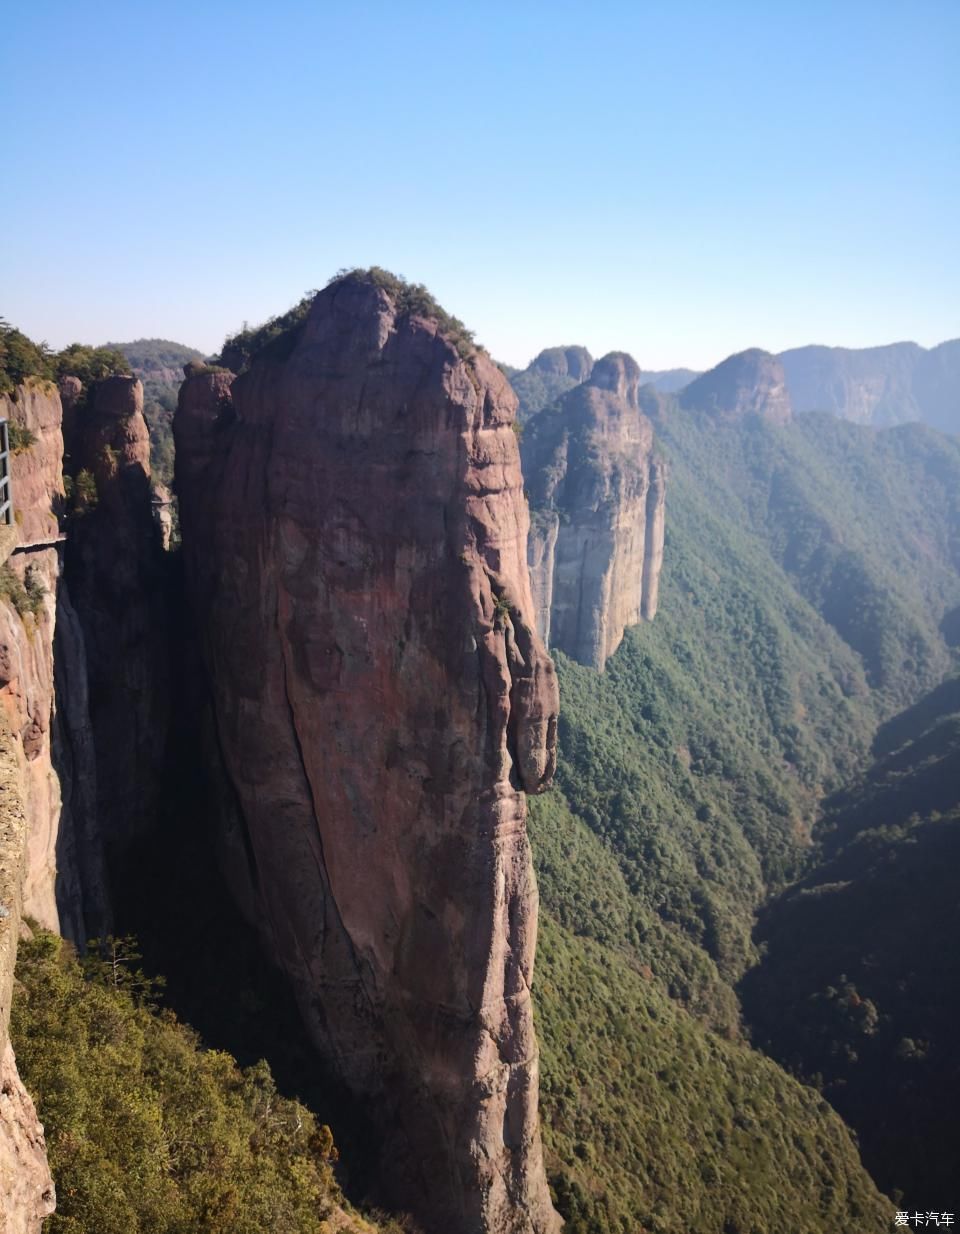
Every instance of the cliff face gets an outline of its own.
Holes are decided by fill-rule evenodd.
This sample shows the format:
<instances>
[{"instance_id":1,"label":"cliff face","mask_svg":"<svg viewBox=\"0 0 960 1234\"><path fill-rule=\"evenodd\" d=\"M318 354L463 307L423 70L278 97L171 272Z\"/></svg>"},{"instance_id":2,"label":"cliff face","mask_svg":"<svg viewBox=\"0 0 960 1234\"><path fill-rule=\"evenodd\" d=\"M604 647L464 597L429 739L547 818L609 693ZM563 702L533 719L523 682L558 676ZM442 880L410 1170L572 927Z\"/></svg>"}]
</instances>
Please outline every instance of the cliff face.
<instances>
[{"instance_id":1,"label":"cliff face","mask_svg":"<svg viewBox=\"0 0 960 1234\"><path fill-rule=\"evenodd\" d=\"M665 485L664 463L654 454L652 427L638 405L640 370L630 356L614 352L596 363L588 382L569 391L555 406L542 411L526 425L523 440L524 477L534 512L528 552L538 632L546 644L556 646L576 660L600 670L619 645L626 627L655 617L663 549Z\"/></svg>"},{"instance_id":2,"label":"cliff face","mask_svg":"<svg viewBox=\"0 0 960 1234\"><path fill-rule=\"evenodd\" d=\"M55 1208L55 1192L47 1161L43 1129L31 1099L20 1080L8 1034L9 1019L21 909L28 820L24 804L25 791L22 754L4 712L0 710L0 1234L40 1234L42 1221Z\"/></svg>"},{"instance_id":3,"label":"cliff face","mask_svg":"<svg viewBox=\"0 0 960 1234\"><path fill-rule=\"evenodd\" d=\"M554 669L535 632L526 558L527 519L513 422L516 400L498 369L480 352L465 359L432 319L403 311L400 294L351 275L319 294L302 328L265 350L241 378L221 371L193 375L184 384L175 421L178 487L189 588L203 632L220 750L237 809L222 838L235 889L293 983L305 1020L322 1051L382 1125L384 1175L431 1232L556 1231L543 1169L537 1114L538 1064L529 993L536 935L537 899L525 829L525 795L548 785L555 765L557 690Z\"/></svg>"},{"instance_id":4,"label":"cliff face","mask_svg":"<svg viewBox=\"0 0 960 1234\"><path fill-rule=\"evenodd\" d=\"M11 456L11 485L15 510L16 550L4 566L6 585L0 608L0 698L21 760L27 821L23 894L25 910L42 924L77 940L99 931L105 920L105 889L92 786L94 771L87 706L86 657L74 610L61 573L58 515L64 506L62 412L61 396L51 383L30 382L19 388L14 398L0 398L0 413L27 434L29 443ZM62 683L70 681L69 703L61 707Z\"/></svg>"},{"instance_id":5,"label":"cliff face","mask_svg":"<svg viewBox=\"0 0 960 1234\"><path fill-rule=\"evenodd\" d=\"M67 449L75 476L87 471L96 484L96 501L84 513L71 519L65 555L65 577L79 622L89 684L90 729L96 758L96 810L107 851L117 851L153 825L163 771L169 709L170 670L163 534L154 517L152 505L149 432L143 414L143 388L135 377L115 376L94 383L80 409L67 419Z\"/></svg>"},{"instance_id":6,"label":"cliff face","mask_svg":"<svg viewBox=\"0 0 960 1234\"><path fill-rule=\"evenodd\" d=\"M739 421L751 415L773 423L785 423L791 419L792 407L783 365L779 358L759 349L751 349L728 358L686 386L679 394L680 405L686 409L702 412L720 421Z\"/></svg>"},{"instance_id":7,"label":"cliff face","mask_svg":"<svg viewBox=\"0 0 960 1234\"><path fill-rule=\"evenodd\" d=\"M910 342L860 349L807 346L780 353L794 407L798 411L830 411L846 419L879 427L919 420L948 432L960 432L960 340L951 340L929 350Z\"/></svg>"}]
</instances>

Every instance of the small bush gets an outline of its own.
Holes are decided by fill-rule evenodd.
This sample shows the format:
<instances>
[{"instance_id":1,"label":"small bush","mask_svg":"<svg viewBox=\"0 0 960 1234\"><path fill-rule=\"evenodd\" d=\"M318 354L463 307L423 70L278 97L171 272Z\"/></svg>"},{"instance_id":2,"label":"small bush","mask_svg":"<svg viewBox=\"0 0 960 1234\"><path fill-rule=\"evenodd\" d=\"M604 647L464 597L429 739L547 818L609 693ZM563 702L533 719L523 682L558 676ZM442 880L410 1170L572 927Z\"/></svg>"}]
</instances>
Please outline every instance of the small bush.
<instances>
[{"instance_id":1,"label":"small bush","mask_svg":"<svg viewBox=\"0 0 960 1234\"><path fill-rule=\"evenodd\" d=\"M0 567L0 596L12 605L20 617L24 617L28 612L35 617L39 615L46 593L46 589L39 571L33 566L28 566L23 581L8 563Z\"/></svg>"},{"instance_id":2,"label":"small bush","mask_svg":"<svg viewBox=\"0 0 960 1234\"><path fill-rule=\"evenodd\" d=\"M71 493L74 512L80 514L96 507L99 497L95 476L88 469L81 469L77 474L71 485Z\"/></svg>"},{"instance_id":3,"label":"small bush","mask_svg":"<svg viewBox=\"0 0 960 1234\"><path fill-rule=\"evenodd\" d=\"M19 454L31 448L37 444L37 437L27 428L10 421L8 425L8 437L10 450L14 454Z\"/></svg>"}]
</instances>

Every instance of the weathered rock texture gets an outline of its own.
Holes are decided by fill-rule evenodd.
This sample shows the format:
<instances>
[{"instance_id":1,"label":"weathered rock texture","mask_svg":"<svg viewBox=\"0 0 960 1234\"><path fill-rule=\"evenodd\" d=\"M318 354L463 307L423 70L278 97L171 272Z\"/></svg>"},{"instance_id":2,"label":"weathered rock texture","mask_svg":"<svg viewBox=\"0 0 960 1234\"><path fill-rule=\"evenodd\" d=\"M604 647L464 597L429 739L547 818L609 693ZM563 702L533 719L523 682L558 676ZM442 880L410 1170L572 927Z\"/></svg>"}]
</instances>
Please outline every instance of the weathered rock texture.
<instances>
[{"instance_id":1,"label":"weathered rock texture","mask_svg":"<svg viewBox=\"0 0 960 1234\"><path fill-rule=\"evenodd\" d=\"M496 366L442 334L434 320L401 311L399 296L353 275L320 292L303 326L262 353L244 375L204 372L185 381L176 417L177 483L190 590L203 628L220 747L239 812L224 838L234 884L294 984L306 1022L326 1056L379 1120L384 1133L383 1168L398 1203L411 1207L434 1234L557 1230L543 1169L537 1114L538 1060L530 1000L538 902L525 829L525 794L546 787L554 770L557 694L554 669L535 633L525 552L528 521L513 423L516 399Z\"/></svg>"},{"instance_id":2,"label":"weathered rock texture","mask_svg":"<svg viewBox=\"0 0 960 1234\"><path fill-rule=\"evenodd\" d=\"M686 386L679 394L680 405L686 409L702 412L719 421L739 421L751 415L772 423L785 423L791 419L792 409L782 362L779 358L758 348L731 356Z\"/></svg>"},{"instance_id":3,"label":"weathered rock texture","mask_svg":"<svg viewBox=\"0 0 960 1234\"><path fill-rule=\"evenodd\" d=\"M64 506L62 412L60 393L51 383L29 381L8 398L0 398L0 413L27 434L29 443L11 456L11 482L19 547L5 564L6 586L0 601L0 702L15 740L22 766L27 827L23 894L26 911L43 925L78 940L99 932L106 920L104 879L91 783L94 773L88 717L85 650L76 630L77 619L61 575L59 518ZM58 704L65 680L71 683L69 706L63 711ZM31 609L18 611L11 594L26 585L30 595L19 595L20 610L30 598Z\"/></svg>"},{"instance_id":4,"label":"weathered rock texture","mask_svg":"<svg viewBox=\"0 0 960 1234\"><path fill-rule=\"evenodd\" d=\"M39 1234L42 1222L55 1208L55 1192L46 1157L43 1129L32 1101L19 1079L8 1030L21 905L21 888L25 862L28 819L25 809L22 752L4 714L0 709L0 1234Z\"/></svg>"},{"instance_id":5,"label":"weathered rock texture","mask_svg":"<svg viewBox=\"0 0 960 1234\"><path fill-rule=\"evenodd\" d=\"M523 439L523 470L533 512L528 554L538 631L545 643L600 671L619 645L627 627L655 616L663 551L665 484L664 463L654 452L653 429L637 402L641 372L631 357L614 352L595 363L589 381L569 391L557 404L539 413L525 427Z\"/></svg>"},{"instance_id":6,"label":"weathered rock texture","mask_svg":"<svg viewBox=\"0 0 960 1234\"><path fill-rule=\"evenodd\" d=\"M143 416L143 390L138 378L116 375L94 383L79 408L68 418L67 449L75 478L87 471L96 484L96 502L71 519L65 557L65 576L77 615L86 657L91 731L96 760L96 808L107 854L118 852L154 825L164 765L169 707L170 671L163 531L153 513L148 429Z\"/></svg>"}]
</instances>

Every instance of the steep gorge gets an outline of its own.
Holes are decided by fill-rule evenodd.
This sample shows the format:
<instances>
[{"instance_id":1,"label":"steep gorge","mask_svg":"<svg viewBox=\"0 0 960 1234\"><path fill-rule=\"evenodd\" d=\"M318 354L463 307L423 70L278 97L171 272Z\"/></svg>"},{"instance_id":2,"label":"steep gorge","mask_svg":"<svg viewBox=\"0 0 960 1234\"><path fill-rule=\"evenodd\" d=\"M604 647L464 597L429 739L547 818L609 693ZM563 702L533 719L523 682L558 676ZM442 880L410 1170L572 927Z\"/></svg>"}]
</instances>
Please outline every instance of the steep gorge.
<instances>
[{"instance_id":1,"label":"steep gorge","mask_svg":"<svg viewBox=\"0 0 960 1234\"><path fill-rule=\"evenodd\" d=\"M15 434L10 466L15 522L2 530L0 626L0 697L5 765L10 769L2 860L8 886L1 898L6 939L2 959L4 1045L20 911L79 944L109 931L112 915L107 859L111 846L121 852L149 814L152 782L137 754L144 744L161 751L165 741L163 612L143 580L158 565L159 540L151 518L148 450L139 381L121 376L87 384L69 377L60 384L32 377L0 400L0 413ZM15 1068L8 1048L0 1116L17 1142L42 1146L42 1131L30 1124L34 1109L25 1094L18 1098ZM40 1229L26 1196L5 1179L0 1190L14 1231Z\"/></svg>"},{"instance_id":2,"label":"steep gorge","mask_svg":"<svg viewBox=\"0 0 960 1234\"><path fill-rule=\"evenodd\" d=\"M525 553L528 519L513 421L517 401L498 368L420 305L410 305L402 285L350 274L320 292L304 320L260 352L239 378L221 368L194 372L183 385L176 417L177 479L189 592L199 624L212 694L216 736L229 789L221 823L221 851L235 894L294 987L304 1019L321 1052L373 1114L383 1134L382 1172L395 1201L414 1210L430 1231L541 1232L560 1228L547 1191L537 1117L538 1062L530 999L538 904L525 828L525 793L542 791L554 772L558 699L554 669L536 633Z\"/></svg>"}]
</instances>

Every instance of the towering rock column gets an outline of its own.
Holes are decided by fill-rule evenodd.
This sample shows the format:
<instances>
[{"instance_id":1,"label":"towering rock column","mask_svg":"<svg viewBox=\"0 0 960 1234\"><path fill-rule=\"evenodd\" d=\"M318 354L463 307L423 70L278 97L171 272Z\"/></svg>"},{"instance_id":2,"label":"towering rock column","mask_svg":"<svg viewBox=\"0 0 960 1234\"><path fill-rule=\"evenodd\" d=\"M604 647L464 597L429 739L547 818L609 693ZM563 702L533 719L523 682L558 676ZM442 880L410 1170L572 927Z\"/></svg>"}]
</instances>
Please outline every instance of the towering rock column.
<instances>
[{"instance_id":1,"label":"towering rock column","mask_svg":"<svg viewBox=\"0 0 960 1234\"><path fill-rule=\"evenodd\" d=\"M170 656L165 577L166 559L152 507L149 430L143 415L143 389L137 377L119 375L95 381L78 408L65 393L65 442L78 489L84 474L97 495L71 518L65 556L65 575L79 620L87 662L90 719L96 758L96 806L107 855L123 849L154 826L165 762L170 690Z\"/></svg>"},{"instance_id":2,"label":"towering rock column","mask_svg":"<svg viewBox=\"0 0 960 1234\"><path fill-rule=\"evenodd\" d=\"M535 632L526 557L528 520L513 422L516 400L490 359L405 305L405 287L352 274L319 293L304 324L261 352L238 379L221 370L187 376L176 417L177 477L188 584L203 632L219 745L239 813L224 828L225 859L236 891L289 975L313 1038L384 1130L383 1169L397 1202L414 1210L430 1234L556 1231L561 1226L548 1197L537 1116L538 1061L530 998L538 904L525 829L525 794L546 788L554 771L558 699L554 668Z\"/></svg>"},{"instance_id":3,"label":"towering rock column","mask_svg":"<svg viewBox=\"0 0 960 1234\"><path fill-rule=\"evenodd\" d=\"M588 379L526 423L523 440L524 472L534 511L529 556L538 631L544 640L582 663L602 671L608 657L618 648L627 627L655 616L664 539L665 467L654 451L653 429L639 405L640 369L633 359L623 353L612 353L596 362Z\"/></svg>"}]
</instances>

